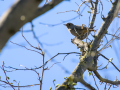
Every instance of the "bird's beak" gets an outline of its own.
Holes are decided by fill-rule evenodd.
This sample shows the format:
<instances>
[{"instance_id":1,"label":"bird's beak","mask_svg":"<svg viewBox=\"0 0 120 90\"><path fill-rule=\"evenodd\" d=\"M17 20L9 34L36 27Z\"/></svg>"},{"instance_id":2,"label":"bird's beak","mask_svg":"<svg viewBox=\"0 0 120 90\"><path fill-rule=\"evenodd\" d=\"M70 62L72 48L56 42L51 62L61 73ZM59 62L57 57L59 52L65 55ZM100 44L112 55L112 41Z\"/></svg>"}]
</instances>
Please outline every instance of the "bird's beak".
<instances>
[{"instance_id":1,"label":"bird's beak","mask_svg":"<svg viewBox=\"0 0 120 90\"><path fill-rule=\"evenodd\" d=\"M66 27L66 24L62 24L65 25Z\"/></svg>"}]
</instances>

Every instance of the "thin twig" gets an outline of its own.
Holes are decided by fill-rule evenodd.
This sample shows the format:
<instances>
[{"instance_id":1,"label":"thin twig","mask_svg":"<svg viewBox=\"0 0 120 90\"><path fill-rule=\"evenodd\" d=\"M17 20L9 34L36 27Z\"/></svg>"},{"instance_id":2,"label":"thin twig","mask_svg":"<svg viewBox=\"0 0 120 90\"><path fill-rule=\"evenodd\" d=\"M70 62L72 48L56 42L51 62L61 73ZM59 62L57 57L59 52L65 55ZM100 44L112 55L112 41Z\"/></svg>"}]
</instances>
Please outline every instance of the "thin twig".
<instances>
[{"instance_id":1,"label":"thin twig","mask_svg":"<svg viewBox=\"0 0 120 90\"><path fill-rule=\"evenodd\" d=\"M120 71L115 65L113 62L109 62L117 69L120 73ZM104 55L99 53L99 54L107 60L109 61L109 59L105 56Z\"/></svg>"},{"instance_id":2,"label":"thin twig","mask_svg":"<svg viewBox=\"0 0 120 90\"><path fill-rule=\"evenodd\" d=\"M42 53L43 57L43 65L42 70L42 74L40 82L40 90L42 90L42 84L43 80L44 68L44 55L46 54Z\"/></svg>"},{"instance_id":3,"label":"thin twig","mask_svg":"<svg viewBox=\"0 0 120 90\"><path fill-rule=\"evenodd\" d=\"M98 87L94 76L92 72L92 75L96 86L98 90L100 89Z\"/></svg>"},{"instance_id":4,"label":"thin twig","mask_svg":"<svg viewBox=\"0 0 120 90\"><path fill-rule=\"evenodd\" d=\"M22 28L22 33L21 31L22 36L29 45L34 48L39 50L43 53L42 49L40 48L35 47L29 43L25 37L24 38L23 31L23 26Z\"/></svg>"},{"instance_id":5,"label":"thin twig","mask_svg":"<svg viewBox=\"0 0 120 90\"><path fill-rule=\"evenodd\" d=\"M1 69L3 70L3 71L5 75L6 81L3 81L3 82L7 84L15 90L15 89L9 81L8 78L9 80L9 78L6 73L4 69L4 61ZM2 80L0 80L1 81L2 83Z\"/></svg>"},{"instance_id":6,"label":"thin twig","mask_svg":"<svg viewBox=\"0 0 120 90\"><path fill-rule=\"evenodd\" d=\"M36 52L42 55L42 53L38 52L39 51L29 49L24 46L18 44L11 41L10 42L12 43L25 48L25 49Z\"/></svg>"}]
</instances>

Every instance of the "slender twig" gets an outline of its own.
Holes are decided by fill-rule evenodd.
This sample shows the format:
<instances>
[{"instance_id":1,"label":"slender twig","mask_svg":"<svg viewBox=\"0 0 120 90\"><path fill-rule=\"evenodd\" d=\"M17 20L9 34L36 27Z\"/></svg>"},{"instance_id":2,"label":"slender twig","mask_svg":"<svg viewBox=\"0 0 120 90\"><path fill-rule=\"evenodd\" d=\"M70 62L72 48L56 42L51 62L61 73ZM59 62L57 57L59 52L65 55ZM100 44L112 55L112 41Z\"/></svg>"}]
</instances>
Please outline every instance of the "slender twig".
<instances>
[{"instance_id":1,"label":"slender twig","mask_svg":"<svg viewBox=\"0 0 120 90\"><path fill-rule=\"evenodd\" d=\"M110 89L112 85L111 83L108 89L109 90L110 90Z\"/></svg>"},{"instance_id":2,"label":"slender twig","mask_svg":"<svg viewBox=\"0 0 120 90\"><path fill-rule=\"evenodd\" d=\"M98 87L94 76L92 72L92 75L96 86L98 90L100 89Z\"/></svg>"},{"instance_id":3,"label":"slender twig","mask_svg":"<svg viewBox=\"0 0 120 90\"><path fill-rule=\"evenodd\" d=\"M104 90L108 89L106 88L107 84L106 82L104 89Z\"/></svg>"},{"instance_id":4,"label":"slender twig","mask_svg":"<svg viewBox=\"0 0 120 90\"><path fill-rule=\"evenodd\" d=\"M117 37L115 38L119 40L120 38L120 37L107 33L107 35L112 35L110 36Z\"/></svg>"},{"instance_id":5,"label":"slender twig","mask_svg":"<svg viewBox=\"0 0 120 90\"><path fill-rule=\"evenodd\" d=\"M41 84L34 84L30 85L20 86L10 85L13 87L21 87L19 88L24 87L28 87L40 85ZM0 81L9 85L10 84L5 81L0 80ZM7 86L5 87L9 87L11 86ZM14 90L15 90L15 89L14 88Z\"/></svg>"},{"instance_id":6,"label":"slender twig","mask_svg":"<svg viewBox=\"0 0 120 90\"><path fill-rule=\"evenodd\" d=\"M68 54L66 55L71 54L80 54L82 53L74 52L71 52L67 53L59 53L55 55L47 61L50 61L51 60L60 54ZM63 60L64 60L66 56L65 56Z\"/></svg>"},{"instance_id":7,"label":"slender twig","mask_svg":"<svg viewBox=\"0 0 120 90\"><path fill-rule=\"evenodd\" d=\"M99 70L107 69L108 64L109 66L109 61L106 66L101 69L96 69Z\"/></svg>"},{"instance_id":8,"label":"slender twig","mask_svg":"<svg viewBox=\"0 0 120 90\"><path fill-rule=\"evenodd\" d=\"M44 55L46 54L42 53L43 57L43 65L42 70L42 74L40 82L40 90L42 90L42 84L43 80L44 68Z\"/></svg>"},{"instance_id":9,"label":"slender twig","mask_svg":"<svg viewBox=\"0 0 120 90\"><path fill-rule=\"evenodd\" d=\"M120 73L120 71L113 62L109 62L117 69ZM99 54L107 60L109 61L109 59L105 56L104 55L99 53Z\"/></svg>"},{"instance_id":10,"label":"slender twig","mask_svg":"<svg viewBox=\"0 0 120 90\"><path fill-rule=\"evenodd\" d=\"M5 75L6 81L3 82L7 84L15 90L15 89L9 81L8 78L9 80L9 78L6 73L4 69L4 61L1 69L3 70L3 71ZM3 81L1 80L0 80L1 82Z\"/></svg>"},{"instance_id":11,"label":"slender twig","mask_svg":"<svg viewBox=\"0 0 120 90\"><path fill-rule=\"evenodd\" d=\"M93 71L96 76L99 80L103 82L108 83L115 85L116 85L120 84L120 81L114 81L106 79L101 77L99 73L97 71Z\"/></svg>"},{"instance_id":12,"label":"slender twig","mask_svg":"<svg viewBox=\"0 0 120 90\"><path fill-rule=\"evenodd\" d=\"M33 68L28 69L30 68L24 69L20 69L9 66L8 67L4 66L6 68L10 68L15 70L7 71L6 69L6 72L11 72L17 70L34 70L39 69L43 67L43 65L39 66L41 67ZM50 61L57 56L61 54L68 54L66 55L73 54L79 54L80 55L82 53L74 52L70 52L68 53L59 53L55 55L44 63L44 66ZM64 60L66 56L62 59Z\"/></svg>"},{"instance_id":13,"label":"slender twig","mask_svg":"<svg viewBox=\"0 0 120 90\"><path fill-rule=\"evenodd\" d=\"M62 62L59 62L55 63L50 67L45 70L51 70L49 69L55 65L55 64L60 63Z\"/></svg>"},{"instance_id":14,"label":"slender twig","mask_svg":"<svg viewBox=\"0 0 120 90\"><path fill-rule=\"evenodd\" d=\"M34 26L31 20L30 24L31 22L31 30L33 34L34 37L41 46L42 48L43 46L42 44L36 35L33 28Z\"/></svg>"},{"instance_id":15,"label":"slender twig","mask_svg":"<svg viewBox=\"0 0 120 90\"><path fill-rule=\"evenodd\" d=\"M107 44L109 42L105 34L105 37L107 41Z\"/></svg>"},{"instance_id":16,"label":"slender twig","mask_svg":"<svg viewBox=\"0 0 120 90\"><path fill-rule=\"evenodd\" d=\"M18 44L11 41L10 42L12 43L25 48L25 49L36 52L42 55L42 53L38 52L39 51L29 49L24 46Z\"/></svg>"},{"instance_id":17,"label":"slender twig","mask_svg":"<svg viewBox=\"0 0 120 90\"><path fill-rule=\"evenodd\" d=\"M116 39L117 39L120 34L120 33L116 36L115 34L117 33L120 28L120 27L119 27L111 39L112 40L110 40L98 51L100 52L105 49L108 48L111 43Z\"/></svg>"},{"instance_id":18,"label":"slender twig","mask_svg":"<svg viewBox=\"0 0 120 90\"><path fill-rule=\"evenodd\" d=\"M42 49L40 48L35 47L29 43L25 37L24 38L23 31L23 26L22 28L22 33L21 31L22 36L29 45L34 48L39 50L43 53Z\"/></svg>"}]
</instances>

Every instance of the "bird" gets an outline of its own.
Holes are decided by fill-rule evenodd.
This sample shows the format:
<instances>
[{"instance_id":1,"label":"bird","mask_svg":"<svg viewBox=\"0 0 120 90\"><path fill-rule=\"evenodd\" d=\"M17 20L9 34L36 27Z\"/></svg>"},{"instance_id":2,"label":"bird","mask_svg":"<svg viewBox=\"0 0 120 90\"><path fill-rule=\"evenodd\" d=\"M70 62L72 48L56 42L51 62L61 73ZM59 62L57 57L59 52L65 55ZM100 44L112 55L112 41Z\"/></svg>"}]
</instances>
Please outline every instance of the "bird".
<instances>
[{"instance_id":1,"label":"bird","mask_svg":"<svg viewBox=\"0 0 120 90\"><path fill-rule=\"evenodd\" d=\"M86 35L84 34L87 33L89 31L95 31L93 32L97 31L92 29L87 28L83 23L82 26L76 25L75 25L72 23L66 23L68 24L64 24L67 28L70 33L76 37L82 36Z\"/></svg>"}]
</instances>

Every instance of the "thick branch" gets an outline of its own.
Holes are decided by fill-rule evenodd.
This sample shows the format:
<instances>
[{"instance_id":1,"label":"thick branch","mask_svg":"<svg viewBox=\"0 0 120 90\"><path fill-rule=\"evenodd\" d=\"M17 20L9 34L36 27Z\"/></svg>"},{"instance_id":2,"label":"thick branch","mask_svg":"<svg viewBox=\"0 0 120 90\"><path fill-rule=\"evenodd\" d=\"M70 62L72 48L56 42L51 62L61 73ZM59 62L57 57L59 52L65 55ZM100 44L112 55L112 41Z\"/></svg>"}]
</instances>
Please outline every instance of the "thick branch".
<instances>
[{"instance_id":1,"label":"thick branch","mask_svg":"<svg viewBox=\"0 0 120 90\"><path fill-rule=\"evenodd\" d=\"M68 83L74 82L77 83L75 82L80 82L81 83L88 88L92 90L96 89L90 85L83 80L83 74L86 70L87 69L90 67L92 67L94 61L90 61L92 57L88 57L86 60L84 56L83 58L81 58L80 62L78 64L75 69L69 77L57 88L55 89L58 90L67 90L73 88L74 85ZM94 65L94 69L96 70L97 69ZM94 63L94 64L98 65L95 63ZM90 53L89 55L91 56Z\"/></svg>"},{"instance_id":2,"label":"thick branch","mask_svg":"<svg viewBox=\"0 0 120 90\"><path fill-rule=\"evenodd\" d=\"M83 41L78 38L80 37L76 37L73 39L71 39L71 42L77 46L77 48L83 49L81 50L83 51L87 51L88 49L88 45L90 45L90 43L83 42Z\"/></svg>"},{"instance_id":3,"label":"thick branch","mask_svg":"<svg viewBox=\"0 0 120 90\"><path fill-rule=\"evenodd\" d=\"M96 55L96 52L86 52L86 55L82 57L79 63L73 72L67 79L68 80L66 80L57 88L55 89L58 90L66 90L70 89L70 86L72 88L74 86L70 85L69 86L69 82L72 82L70 81L75 82L81 82L83 85L92 90L96 89L95 88L88 84L83 80L83 74L86 70L87 69L92 70L96 70L97 68L97 61L96 63L97 60L94 61L93 56ZM76 45L78 46L76 47L81 47L85 49L87 49L86 46L87 44L83 42L77 38L75 38L71 41ZM93 19L92 17L92 21L95 20L96 15L96 11L95 10L95 15ZM96 2L96 9L97 7L98 0L96 0L97 4ZM92 28L93 24L93 22L91 25Z\"/></svg>"},{"instance_id":4,"label":"thick branch","mask_svg":"<svg viewBox=\"0 0 120 90\"><path fill-rule=\"evenodd\" d=\"M44 0L17 0L19 1L15 2L13 6L7 10L5 14L1 17L0 24L0 50L4 47L6 43L9 39L12 36L26 23L31 21L38 16L43 14L54 7L58 4L64 0L53 0L49 3L42 7L38 8L38 5Z\"/></svg>"},{"instance_id":5,"label":"thick branch","mask_svg":"<svg viewBox=\"0 0 120 90\"><path fill-rule=\"evenodd\" d=\"M31 15L31 20L34 18L39 16L45 13L56 6L57 5L63 1L64 0L51 0L51 2L47 4L42 7L39 7L34 14Z\"/></svg>"},{"instance_id":6,"label":"thick branch","mask_svg":"<svg viewBox=\"0 0 120 90\"><path fill-rule=\"evenodd\" d=\"M91 90L97 90L89 84L83 80L79 82L81 83L85 86Z\"/></svg>"},{"instance_id":7,"label":"thick branch","mask_svg":"<svg viewBox=\"0 0 120 90\"><path fill-rule=\"evenodd\" d=\"M85 71L87 67L85 64L80 65L82 64L79 62L77 66L73 72L61 85L57 88L55 89L58 90L68 90L70 86L71 87L73 88L74 87L70 84L69 86L69 82L77 82L78 80L81 81L83 77L84 76L82 76Z\"/></svg>"},{"instance_id":8,"label":"thick branch","mask_svg":"<svg viewBox=\"0 0 120 90\"><path fill-rule=\"evenodd\" d=\"M86 69L94 71L96 71L97 57L96 58L97 54L97 49L99 46L100 41L103 37L108 28L110 24L114 18L116 13L118 2L118 0L115 1L116 4L113 4L112 8L111 9L108 14L108 16L107 16L105 21L103 23L97 34L97 35L94 40L92 44L94 44L90 46L91 50L88 50L85 54L76 68L73 72L63 84L56 89L57 90L67 90L68 88L68 84L70 81L77 82L81 82L82 84L83 78L82 80L82 76ZM90 27L92 27L93 24L92 23L95 23L93 22L91 23ZM94 21L95 18L94 18L96 15L91 19ZM98 0L96 0L97 3ZM86 86L84 83L83 84Z\"/></svg>"},{"instance_id":9,"label":"thick branch","mask_svg":"<svg viewBox=\"0 0 120 90\"><path fill-rule=\"evenodd\" d=\"M105 19L105 22L104 20L94 40L93 41L91 50L93 51L98 48L100 42L103 37L107 31L108 28L115 17L119 15L117 15L118 13L119 8L120 10L120 0L115 0L115 1L108 14Z\"/></svg>"}]
</instances>

